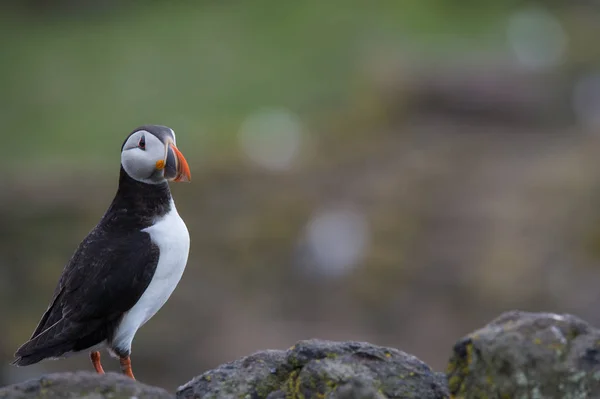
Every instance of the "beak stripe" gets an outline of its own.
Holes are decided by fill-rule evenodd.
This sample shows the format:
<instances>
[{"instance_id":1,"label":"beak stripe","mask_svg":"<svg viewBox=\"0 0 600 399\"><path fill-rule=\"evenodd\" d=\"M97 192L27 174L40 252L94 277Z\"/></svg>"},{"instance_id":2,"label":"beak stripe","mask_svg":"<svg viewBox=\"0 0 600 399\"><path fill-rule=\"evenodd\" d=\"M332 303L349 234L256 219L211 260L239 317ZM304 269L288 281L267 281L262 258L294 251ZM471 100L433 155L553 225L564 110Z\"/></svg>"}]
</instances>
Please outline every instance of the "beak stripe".
<instances>
[{"instance_id":1,"label":"beak stripe","mask_svg":"<svg viewBox=\"0 0 600 399\"><path fill-rule=\"evenodd\" d=\"M170 144L177 158L178 163L177 166L177 175L174 181L179 182L191 181L191 174L188 163L183 155L177 148L174 144Z\"/></svg>"}]
</instances>

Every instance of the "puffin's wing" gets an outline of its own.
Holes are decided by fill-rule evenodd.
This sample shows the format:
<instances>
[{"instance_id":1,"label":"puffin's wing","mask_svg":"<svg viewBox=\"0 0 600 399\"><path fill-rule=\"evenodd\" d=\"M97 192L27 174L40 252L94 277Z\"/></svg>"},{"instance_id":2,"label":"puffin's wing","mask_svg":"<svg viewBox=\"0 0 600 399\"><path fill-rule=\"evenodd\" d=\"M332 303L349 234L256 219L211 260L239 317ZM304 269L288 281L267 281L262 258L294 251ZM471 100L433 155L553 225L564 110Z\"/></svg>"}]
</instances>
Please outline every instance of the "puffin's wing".
<instances>
[{"instance_id":1,"label":"puffin's wing","mask_svg":"<svg viewBox=\"0 0 600 399\"><path fill-rule=\"evenodd\" d=\"M106 340L125 311L132 308L149 285L158 264L159 248L152 243L148 233L140 231L127 234L112 234L95 230L82 242L64 271L50 306L42 318L32 338L16 351L14 364L23 365L35 363L45 358L58 357L68 352L83 350Z\"/></svg>"}]
</instances>

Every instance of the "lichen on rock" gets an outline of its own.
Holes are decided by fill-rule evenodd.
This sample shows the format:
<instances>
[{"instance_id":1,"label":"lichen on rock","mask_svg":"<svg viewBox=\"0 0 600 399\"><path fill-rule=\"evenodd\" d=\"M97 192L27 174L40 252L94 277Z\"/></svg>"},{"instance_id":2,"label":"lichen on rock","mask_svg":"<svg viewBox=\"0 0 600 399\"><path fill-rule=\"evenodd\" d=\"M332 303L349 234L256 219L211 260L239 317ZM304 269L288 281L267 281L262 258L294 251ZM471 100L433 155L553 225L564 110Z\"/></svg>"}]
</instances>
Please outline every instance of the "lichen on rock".
<instances>
[{"instance_id":1,"label":"lichen on rock","mask_svg":"<svg viewBox=\"0 0 600 399\"><path fill-rule=\"evenodd\" d=\"M442 399L448 397L445 376L432 371L428 366L415 357L394 349L381 347L362 342L335 342L316 340L300 341L287 351L264 351L219 367L197 377L180 388L177 393L177 398L266 398L270 399L287 398L328 398L337 399L356 398L373 399L396 398Z\"/></svg>"},{"instance_id":2,"label":"lichen on rock","mask_svg":"<svg viewBox=\"0 0 600 399\"><path fill-rule=\"evenodd\" d=\"M534 398L538 399L553 398L574 399L600 397L600 331L575 316L546 313L533 313L513 311L502 315L483 328L468 335L456 343L447 371L450 392L454 398Z\"/></svg>"}]
</instances>

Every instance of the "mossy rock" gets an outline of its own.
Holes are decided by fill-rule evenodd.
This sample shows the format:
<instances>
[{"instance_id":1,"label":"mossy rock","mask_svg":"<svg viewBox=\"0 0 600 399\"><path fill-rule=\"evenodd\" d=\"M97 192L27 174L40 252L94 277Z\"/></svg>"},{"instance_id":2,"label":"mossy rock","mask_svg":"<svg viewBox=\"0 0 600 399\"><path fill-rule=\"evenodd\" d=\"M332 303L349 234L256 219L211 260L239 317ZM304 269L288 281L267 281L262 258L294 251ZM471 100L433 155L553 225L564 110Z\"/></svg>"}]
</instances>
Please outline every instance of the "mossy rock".
<instances>
[{"instance_id":1,"label":"mossy rock","mask_svg":"<svg viewBox=\"0 0 600 399\"><path fill-rule=\"evenodd\" d=\"M21 383L0 388L0 399L31 399L35 398L62 399L101 399L105 398L118 399L128 399L132 398L143 399L172 399L173 395L162 389L142 384L120 374L110 373L103 375L87 372L78 372L76 373L60 373L48 375Z\"/></svg>"},{"instance_id":2,"label":"mossy rock","mask_svg":"<svg viewBox=\"0 0 600 399\"><path fill-rule=\"evenodd\" d=\"M554 398L571 399L600 397L600 331L575 316L544 313L532 313L513 311L502 315L483 328L470 334L459 341L454 347L454 352L449 364L447 375L452 398L478 399L491 398L533 398L537 399Z\"/></svg>"},{"instance_id":3,"label":"mossy rock","mask_svg":"<svg viewBox=\"0 0 600 399\"><path fill-rule=\"evenodd\" d=\"M336 342L316 340L300 342L286 351L264 351L224 365L200 375L178 389L177 398L266 398L270 399L287 398L329 398L334 399L357 398L381 399L388 398L442 399L449 397L444 376L434 372L424 363L415 357L394 349L381 347L362 342Z\"/></svg>"}]
</instances>

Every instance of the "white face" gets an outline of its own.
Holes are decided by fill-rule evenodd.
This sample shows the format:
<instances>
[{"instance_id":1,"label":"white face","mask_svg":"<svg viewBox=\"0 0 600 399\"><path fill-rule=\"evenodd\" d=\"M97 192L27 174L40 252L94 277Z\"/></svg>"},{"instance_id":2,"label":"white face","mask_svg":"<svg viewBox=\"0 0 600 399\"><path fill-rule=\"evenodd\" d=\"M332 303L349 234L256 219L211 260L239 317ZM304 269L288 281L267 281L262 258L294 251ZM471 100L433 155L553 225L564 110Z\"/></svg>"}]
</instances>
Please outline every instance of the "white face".
<instances>
[{"instance_id":1,"label":"white face","mask_svg":"<svg viewBox=\"0 0 600 399\"><path fill-rule=\"evenodd\" d=\"M121 155L121 163L124 169L129 176L138 181L150 184L158 184L166 181L164 174L164 164L167 158L167 146L152 134L144 130L140 130L132 134L125 143ZM162 161L162 167L159 166Z\"/></svg>"}]
</instances>

